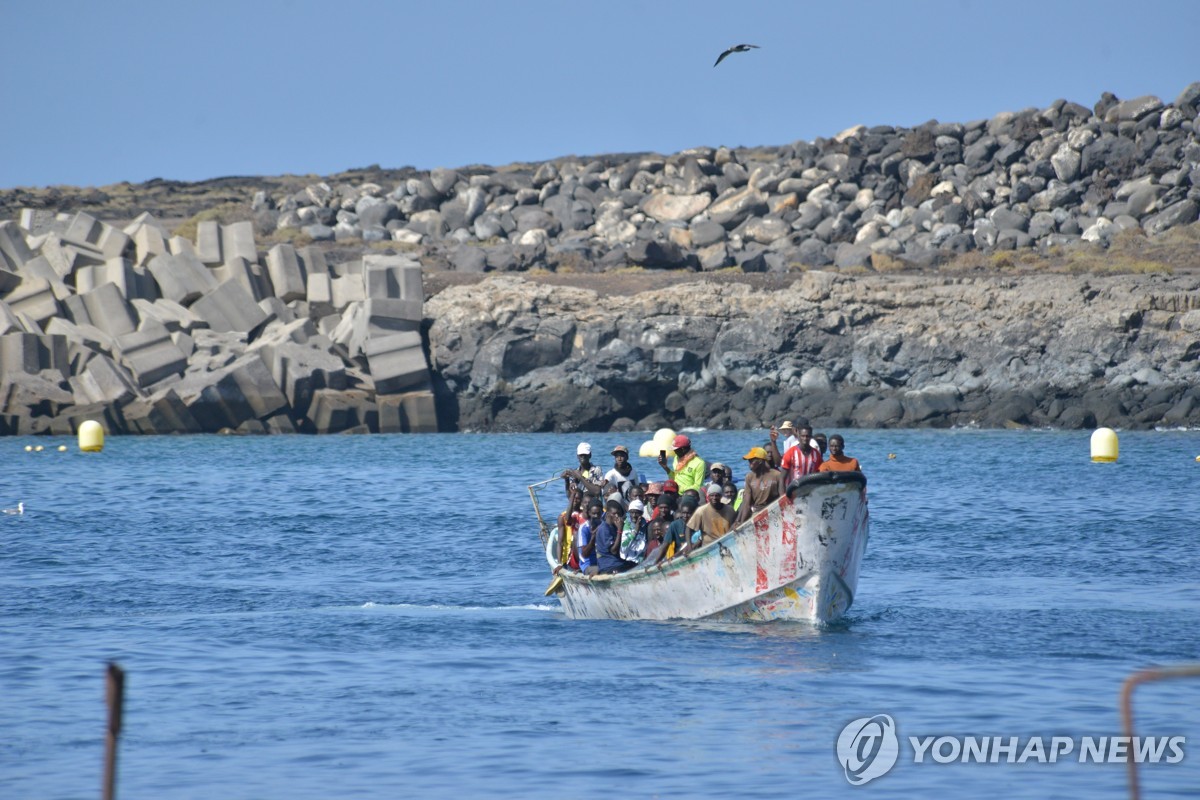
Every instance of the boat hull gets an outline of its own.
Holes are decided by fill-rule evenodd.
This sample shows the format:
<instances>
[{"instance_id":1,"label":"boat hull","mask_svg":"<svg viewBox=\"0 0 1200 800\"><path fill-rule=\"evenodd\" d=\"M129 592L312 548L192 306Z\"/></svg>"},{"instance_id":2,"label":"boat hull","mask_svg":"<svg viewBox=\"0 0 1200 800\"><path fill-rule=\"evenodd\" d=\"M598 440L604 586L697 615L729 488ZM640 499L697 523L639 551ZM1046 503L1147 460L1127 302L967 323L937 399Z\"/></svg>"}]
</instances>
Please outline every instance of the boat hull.
<instances>
[{"instance_id":1,"label":"boat hull","mask_svg":"<svg viewBox=\"0 0 1200 800\"><path fill-rule=\"evenodd\" d=\"M566 615L579 619L707 619L723 621L757 621L788 620L831 622L844 615L853 603L861 562L870 532L865 478L859 473L822 473L801 479L788 488L790 495L765 509L722 538L691 553L650 568L639 566L623 574L589 576L563 569L563 586L558 595Z\"/></svg>"}]
</instances>

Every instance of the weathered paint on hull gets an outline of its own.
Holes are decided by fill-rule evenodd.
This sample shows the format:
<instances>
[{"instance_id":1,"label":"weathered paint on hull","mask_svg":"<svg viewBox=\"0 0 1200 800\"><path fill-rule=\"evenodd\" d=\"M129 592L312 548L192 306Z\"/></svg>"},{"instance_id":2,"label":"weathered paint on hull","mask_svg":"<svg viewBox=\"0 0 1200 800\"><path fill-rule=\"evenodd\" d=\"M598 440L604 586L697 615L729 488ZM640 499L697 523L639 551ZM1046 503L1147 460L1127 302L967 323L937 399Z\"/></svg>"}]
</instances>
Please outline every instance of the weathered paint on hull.
<instances>
[{"instance_id":1,"label":"weathered paint on hull","mask_svg":"<svg viewBox=\"0 0 1200 800\"><path fill-rule=\"evenodd\" d=\"M828 622L839 618L851 607L870 530L864 479L856 474L823 473L803 480L792 501L784 498L721 539L689 555L649 569L638 567L618 575L589 577L563 570L564 592L559 595L565 613L572 618L643 619L710 619L726 621L794 620Z\"/></svg>"}]
</instances>

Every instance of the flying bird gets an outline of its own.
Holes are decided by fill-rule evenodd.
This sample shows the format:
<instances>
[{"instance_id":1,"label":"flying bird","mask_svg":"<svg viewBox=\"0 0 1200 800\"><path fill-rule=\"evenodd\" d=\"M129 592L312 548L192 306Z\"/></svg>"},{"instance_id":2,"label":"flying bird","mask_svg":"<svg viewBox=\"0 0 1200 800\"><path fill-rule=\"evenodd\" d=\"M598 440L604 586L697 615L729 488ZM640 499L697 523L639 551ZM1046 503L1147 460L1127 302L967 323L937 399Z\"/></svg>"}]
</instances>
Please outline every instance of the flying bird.
<instances>
[{"instance_id":1,"label":"flying bird","mask_svg":"<svg viewBox=\"0 0 1200 800\"><path fill-rule=\"evenodd\" d=\"M746 52L752 49L759 49L759 46L750 44L738 44L727 49L720 54L713 66L716 66L720 64L722 60L732 53L739 52Z\"/></svg>"}]
</instances>

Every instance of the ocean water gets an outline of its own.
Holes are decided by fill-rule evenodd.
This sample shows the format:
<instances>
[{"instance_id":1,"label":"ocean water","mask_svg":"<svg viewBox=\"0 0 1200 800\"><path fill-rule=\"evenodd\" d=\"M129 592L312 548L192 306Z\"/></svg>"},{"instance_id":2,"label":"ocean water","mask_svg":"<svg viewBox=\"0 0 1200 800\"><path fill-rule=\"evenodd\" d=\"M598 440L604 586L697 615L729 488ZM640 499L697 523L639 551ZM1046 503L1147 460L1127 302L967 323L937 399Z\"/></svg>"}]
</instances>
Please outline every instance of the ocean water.
<instances>
[{"instance_id":1,"label":"ocean water","mask_svg":"<svg viewBox=\"0 0 1200 800\"><path fill-rule=\"evenodd\" d=\"M80 454L71 439L1 439L0 507L26 506L26 514L0 516L0 795L8 799L99 797L103 761L105 663L116 660L127 672L117 796L137 798L643 797L1126 797L1128 772L1122 763L1078 763L1075 753L1055 763L914 763L909 736L1088 737L1121 735L1118 692L1135 669L1200 661L1200 432L1123 432L1117 464L1090 463L1088 432L843 431L870 479L872 529L855 606L836 626L571 621L543 593L549 577L525 486L572 464L578 436L540 434L245 438L209 437L110 438L103 454ZM1200 678L1146 685L1135 694L1137 734L1186 736L1183 762L1142 765L1145 797L1191 797L1200 792ZM895 768L863 786L851 786L835 749L839 734L851 721L884 713L894 719L901 747ZM764 436L759 432L694 432L700 455L733 464ZM636 448L648 434L588 436L599 454L622 442Z\"/></svg>"}]
</instances>

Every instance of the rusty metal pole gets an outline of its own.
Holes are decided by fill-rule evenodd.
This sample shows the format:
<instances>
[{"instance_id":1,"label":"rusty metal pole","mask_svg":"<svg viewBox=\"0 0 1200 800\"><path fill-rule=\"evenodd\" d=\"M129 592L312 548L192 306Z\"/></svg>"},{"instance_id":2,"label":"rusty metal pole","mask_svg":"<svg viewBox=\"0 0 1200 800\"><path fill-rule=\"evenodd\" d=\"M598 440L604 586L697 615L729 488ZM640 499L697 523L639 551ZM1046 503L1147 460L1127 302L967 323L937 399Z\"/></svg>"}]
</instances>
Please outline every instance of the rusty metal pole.
<instances>
[{"instance_id":1,"label":"rusty metal pole","mask_svg":"<svg viewBox=\"0 0 1200 800\"><path fill-rule=\"evenodd\" d=\"M124 672L114 661L107 664L106 699L108 710L104 772L102 795L103 800L114 800L115 796L117 745L121 727L124 689Z\"/></svg>"},{"instance_id":2,"label":"rusty metal pole","mask_svg":"<svg viewBox=\"0 0 1200 800\"><path fill-rule=\"evenodd\" d=\"M1132 740L1135 734L1132 702L1134 689L1140 684L1184 677L1200 677L1200 663L1166 667L1152 668L1135 672L1124 680L1120 695L1120 706L1123 723L1124 735ZM1127 768L1130 787L1130 796L1132 800L1140 800L1140 789L1138 777L1138 764L1131 754L1127 761Z\"/></svg>"}]
</instances>

